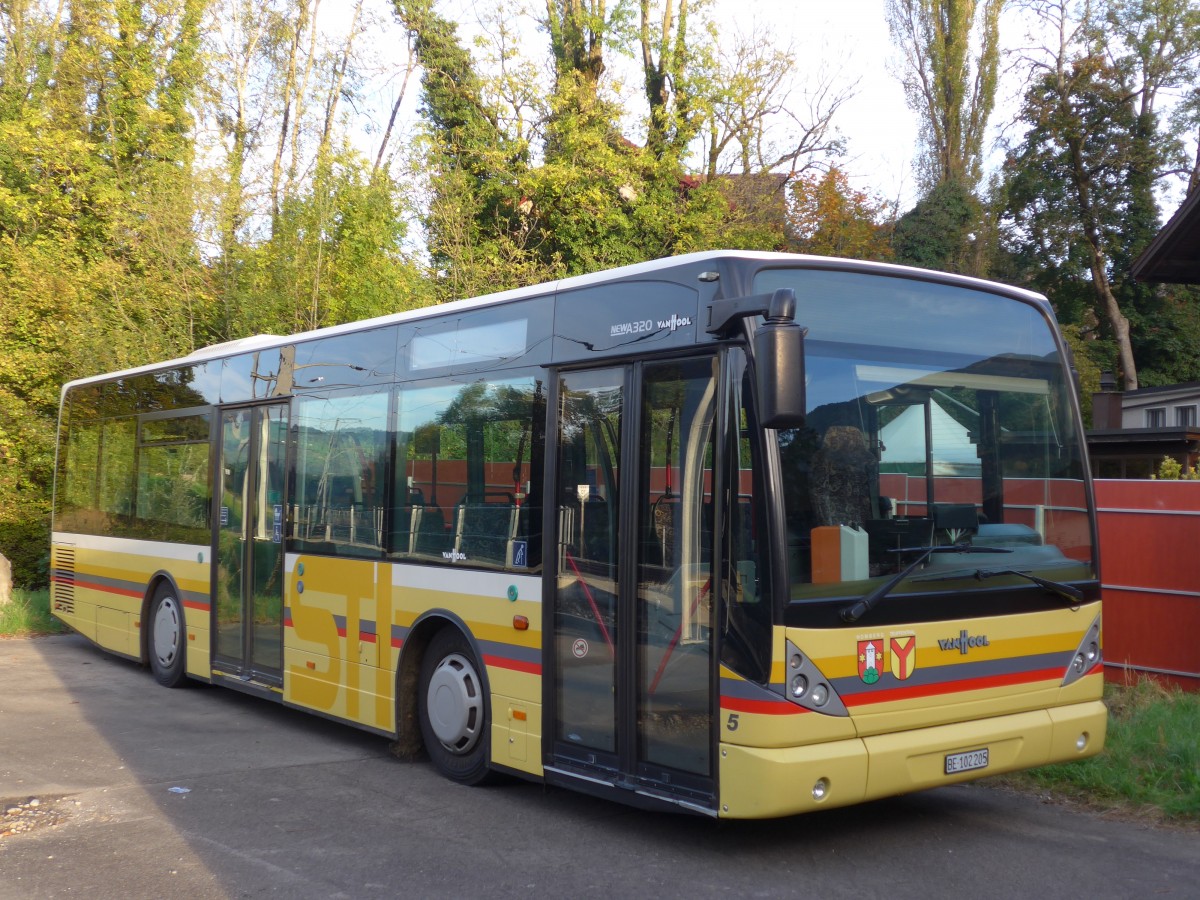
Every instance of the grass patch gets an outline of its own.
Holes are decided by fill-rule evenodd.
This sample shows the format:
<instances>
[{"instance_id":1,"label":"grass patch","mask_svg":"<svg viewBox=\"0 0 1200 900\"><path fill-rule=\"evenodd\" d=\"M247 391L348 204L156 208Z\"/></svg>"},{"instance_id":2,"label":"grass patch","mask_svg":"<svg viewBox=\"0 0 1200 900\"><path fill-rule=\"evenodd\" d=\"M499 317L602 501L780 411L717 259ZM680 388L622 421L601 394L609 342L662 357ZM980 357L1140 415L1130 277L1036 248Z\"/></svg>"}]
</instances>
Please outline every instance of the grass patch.
<instances>
[{"instance_id":1,"label":"grass patch","mask_svg":"<svg viewBox=\"0 0 1200 900\"><path fill-rule=\"evenodd\" d=\"M53 618L50 612L50 593L48 589L29 591L31 590L14 589L10 603L0 607L0 636L23 636L64 633L68 630L61 622Z\"/></svg>"},{"instance_id":2,"label":"grass patch","mask_svg":"<svg viewBox=\"0 0 1200 900\"><path fill-rule=\"evenodd\" d=\"M1000 781L1016 788L1035 788L1091 805L1180 824L1200 824L1200 695L1166 687L1145 678L1133 686L1106 685L1105 701L1111 711L1105 748L1099 756L1077 762L1044 767L1004 777Z\"/></svg>"}]
</instances>

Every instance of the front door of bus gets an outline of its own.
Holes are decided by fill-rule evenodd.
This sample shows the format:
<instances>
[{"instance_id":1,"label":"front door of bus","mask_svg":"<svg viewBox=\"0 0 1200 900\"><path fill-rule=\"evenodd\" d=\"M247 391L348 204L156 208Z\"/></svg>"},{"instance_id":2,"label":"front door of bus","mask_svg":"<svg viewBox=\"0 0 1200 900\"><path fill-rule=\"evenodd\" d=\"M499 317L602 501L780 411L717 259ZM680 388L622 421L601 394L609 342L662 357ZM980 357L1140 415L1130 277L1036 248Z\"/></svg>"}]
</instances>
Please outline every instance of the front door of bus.
<instances>
[{"instance_id":1,"label":"front door of bus","mask_svg":"<svg viewBox=\"0 0 1200 900\"><path fill-rule=\"evenodd\" d=\"M276 685L281 681L282 653L282 620L285 492L288 409L285 403L224 409L221 415L221 445L219 465L219 519L216 531L216 600L213 625L215 669L247 681Z\"/></svg>"},{"instance_id":2,"label":"front door of bus","mask_svg":"<svg viewBox=\"0 0 1200 900\"><path fill-rule=\"evenodd\" d=\"M709 357L561 373L558 388L557 522L554 597L553 766L635 789L648 787L687 800L711 795L713 780L712 739L712 449L716 396L715 359Z\"/></svg>"}]
</instances>

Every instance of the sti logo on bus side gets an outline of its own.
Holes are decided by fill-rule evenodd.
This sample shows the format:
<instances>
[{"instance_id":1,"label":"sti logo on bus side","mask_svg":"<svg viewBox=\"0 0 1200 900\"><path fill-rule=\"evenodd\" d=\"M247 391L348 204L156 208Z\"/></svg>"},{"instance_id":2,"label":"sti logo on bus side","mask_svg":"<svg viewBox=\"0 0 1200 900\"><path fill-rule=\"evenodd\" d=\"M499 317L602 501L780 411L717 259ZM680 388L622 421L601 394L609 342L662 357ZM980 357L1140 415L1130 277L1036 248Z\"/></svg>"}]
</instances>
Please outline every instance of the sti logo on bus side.
<instances>
[{"instance_id":1,"label":"sti logo on bus side","mask_svg":"<svg viewBox=\"0 0 1200 900\"><path fill-rule=\"evenodd\" d=\"M674 333L677 329L692 325L692 318L673 313L669 319L663 320L655 320L651 319L615 324L610 327L610 337L619 337L629 335L647 333L664 330Z\"/></svg>"},{"instance_id":2,"label":"sti logo on bus side","mask_svg":"<svg viewBox=\"0 0 1200 900\"><path fill-rule=\"evenodd\" d=\"M962 629L958 637L949 639L938 639L938 645L942 651L958 649L962 655L966 655L969 649L989 646L987 635L975 636L969 635L968 630Z\"/></svg>"}]
</instances>

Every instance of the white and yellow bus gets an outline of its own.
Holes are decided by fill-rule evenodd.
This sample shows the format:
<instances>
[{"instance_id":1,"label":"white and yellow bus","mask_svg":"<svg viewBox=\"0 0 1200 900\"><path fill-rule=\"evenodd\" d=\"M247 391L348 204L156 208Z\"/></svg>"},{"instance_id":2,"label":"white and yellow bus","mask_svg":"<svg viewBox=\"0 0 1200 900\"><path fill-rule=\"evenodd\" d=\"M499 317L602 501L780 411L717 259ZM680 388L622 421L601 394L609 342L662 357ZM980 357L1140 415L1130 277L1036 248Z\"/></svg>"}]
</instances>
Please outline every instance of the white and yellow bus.
<instances>
[{"instance_id":1,"label":"white and yellow bus","mask_svg":"<svg viewBox=\"0 0 1200 900\"><path fill-rule=\"evenodd\" d=\"M837 806L1098 753L1105 739L1096 525L1081 422L1066 351L1045 298L993 283L887 265L765 253L711 251L287 337L255 336L158 365L70 382L62 394L52 548L53 612L100 647L146 664L168 688L195 678L390 736L408 753L424 749L440 773L468 784L505 772L633 804L724 817L767 817Z\"/></svg>"}]
</instances>

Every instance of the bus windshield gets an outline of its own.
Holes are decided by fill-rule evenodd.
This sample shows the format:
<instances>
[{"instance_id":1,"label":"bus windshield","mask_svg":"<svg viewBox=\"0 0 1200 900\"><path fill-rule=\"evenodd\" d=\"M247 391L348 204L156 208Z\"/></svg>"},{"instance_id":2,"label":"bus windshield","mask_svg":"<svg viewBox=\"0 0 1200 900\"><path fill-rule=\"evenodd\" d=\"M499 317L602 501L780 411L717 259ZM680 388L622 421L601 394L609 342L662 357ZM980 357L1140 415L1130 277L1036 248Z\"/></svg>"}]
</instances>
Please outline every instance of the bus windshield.
<instances>
[{"instance_id":1,"label":"bus windshield","mask_svg":"<svg viewBox=\"0 0 1200 900\"><path fill-rule=\"evenodd\" d=\"M1094 581L1093 551L1082 445L1071 400L1069 374L1048 321L1036 306L1010 297L946 284L837 271L771 270L759 274L755 290L796 289L799 321L805 328L807 416L804 426L776 432L788 537L788 566L792 604L865 595L927 555L890 593L989 591L1017 587L1043 597L1046 606L1063 603L1062 592L1038 591L1036 578L1057 583Z\"/></svg>"}]
</instances>

